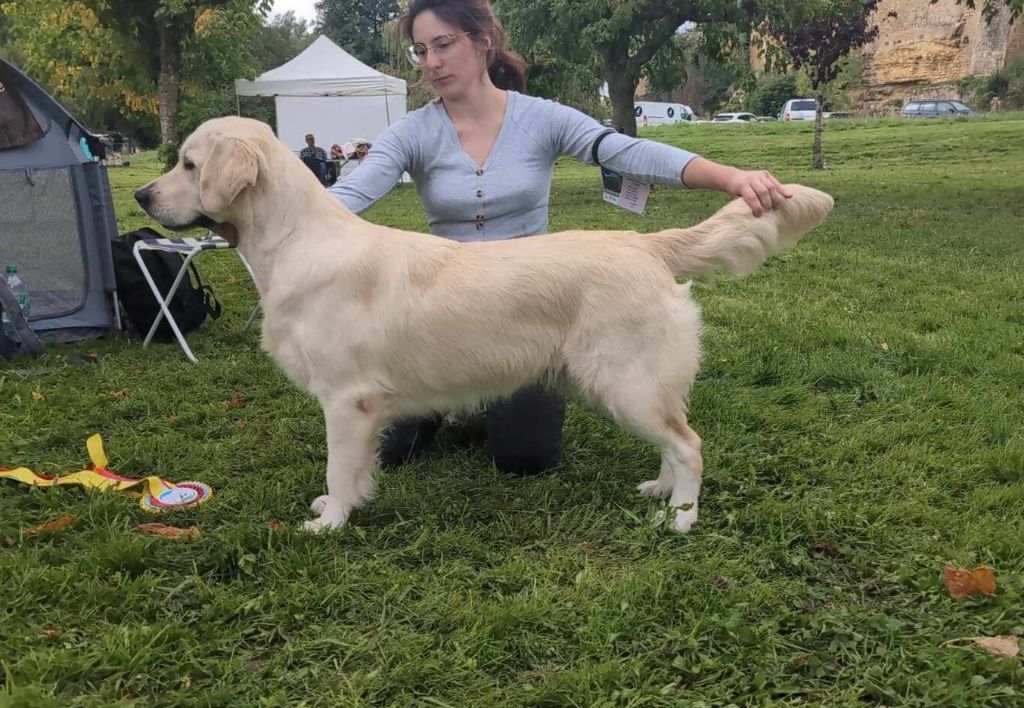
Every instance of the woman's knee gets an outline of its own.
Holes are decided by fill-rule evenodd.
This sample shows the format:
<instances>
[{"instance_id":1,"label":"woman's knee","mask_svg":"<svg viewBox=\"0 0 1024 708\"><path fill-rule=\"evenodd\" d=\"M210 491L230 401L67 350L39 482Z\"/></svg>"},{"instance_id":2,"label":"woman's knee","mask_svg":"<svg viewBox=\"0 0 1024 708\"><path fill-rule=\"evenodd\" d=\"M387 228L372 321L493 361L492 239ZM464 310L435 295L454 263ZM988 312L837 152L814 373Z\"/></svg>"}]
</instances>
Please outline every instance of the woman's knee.
<instances>
[{"instance_id":1,"label":"woman's knee","mask_svg":"<svg viewBox=\"0 0 1024 708\"><path fill-rule=\"evenodd\" d=\"M415 459L427 450L436 436L442 420L438 417L430 417L397 421L384 431L381 437L378 456L381 467L387 468L403 465Z\"/></svg>"},{"instance_id":2,"label":"woman's knee","mask_svg":"<svg viewBox=\"0 0 1024 708\"><path fill-rule=\"evenodd\" d=\"M565 413L565 400L560 394L541 388L528 388L515 394L507 400L489 407L487 414L488 434L488 447L497 468L502 472L520 475L530 475L545 472L560 464L561 456L562 431Z\"/></svg>"}]
</instances>

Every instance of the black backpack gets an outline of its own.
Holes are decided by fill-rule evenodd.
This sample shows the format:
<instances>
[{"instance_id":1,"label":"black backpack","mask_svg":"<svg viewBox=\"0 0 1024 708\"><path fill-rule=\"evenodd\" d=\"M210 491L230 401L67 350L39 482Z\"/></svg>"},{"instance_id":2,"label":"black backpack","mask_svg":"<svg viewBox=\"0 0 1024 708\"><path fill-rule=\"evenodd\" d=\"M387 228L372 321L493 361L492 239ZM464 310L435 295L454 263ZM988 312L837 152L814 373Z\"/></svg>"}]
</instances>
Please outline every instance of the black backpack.
<instances>
[{"instance_id":1,"label":"black backpack","mask_svg":"<svg viewBox=\"0 0 1024 708\"><path fill-rule=\"evenodd\" d=\"M141 239L165 238L161 234L149 228L143 228L111 240L111 244L118 297L126 317L141 336L146 335L161 310L133 255L134 244ZM215 320L221 316L221 306L210 287L203 284L195 265L193 261L189 265L190 275L186 275L168 306L183 335L199 328L208 316ZM184 255L172 252L144 250L140 254L163 297L168 292L184 261ZM165 317L161 322L154 335L155 340L168 342L174 340L173 332Z\"/></svg>"}]
</instances>

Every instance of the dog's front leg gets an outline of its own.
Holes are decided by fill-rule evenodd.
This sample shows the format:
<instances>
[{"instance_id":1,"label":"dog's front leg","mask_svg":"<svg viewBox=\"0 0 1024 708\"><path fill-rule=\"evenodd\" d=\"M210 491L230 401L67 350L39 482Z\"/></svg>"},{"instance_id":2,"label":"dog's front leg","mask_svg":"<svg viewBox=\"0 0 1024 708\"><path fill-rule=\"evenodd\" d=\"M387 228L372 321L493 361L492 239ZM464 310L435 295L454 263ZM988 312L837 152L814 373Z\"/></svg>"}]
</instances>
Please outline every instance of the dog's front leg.
<instances>
[{"instance_id":1,"label":"dog's front leg","mask_svg":"<svg viewBox=\"0 0 1024 708\"><path fill-rule=\"evenodd\" d=\"M372 492L377 440L380 429L380 414L371 397L354 395L334 397L323 403L328 451L326 481L328 494L318 497L310 507L319 517L304 524L307 530L316 533L343 525L353 509L368 498Z\"/></svg>"}]
</instances>

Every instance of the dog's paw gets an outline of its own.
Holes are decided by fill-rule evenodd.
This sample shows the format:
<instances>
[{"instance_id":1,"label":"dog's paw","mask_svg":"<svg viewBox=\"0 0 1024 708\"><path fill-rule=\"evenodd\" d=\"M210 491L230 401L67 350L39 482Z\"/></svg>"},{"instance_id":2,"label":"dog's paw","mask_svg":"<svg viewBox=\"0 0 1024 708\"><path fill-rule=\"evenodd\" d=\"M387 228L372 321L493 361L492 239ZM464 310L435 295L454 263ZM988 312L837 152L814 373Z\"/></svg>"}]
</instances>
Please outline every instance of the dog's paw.
<instances>
[{"instance_id":1,"label":"dog's paw","mask_svg":"<svg viewBox=\"0 0 1024 708\"><path fill-rule=\"evenodd\" d=\"M340 527L342 524L341 522L335 523L329 520L324 520L321 516L321 518L310 520L303 523L303 530L309 533L318 534Z\"/></svg>"},{"instance_id":2,"label":"dog's paw","mask_svg":"<svg viewBox=\"0 0 1024 708\"><path fill-rule=\"evenodd\" d=\"M310 507L313 512L320 516L316 519L304 522L304 530L313 533L320 533L327 530L341 527L345 523L347 515L343 506L340 501L327 495L322 495L314 500Z\"/></svg>"},{"instance_id":3,"label":"dog's paw","mask_svg":"<svg viewBox=\"0 0 1024 708\"><path fill-rule=\"evenodd\" d=\"M672 483L664 484L659 478L641 483L637 488L641 496L657 499L663 499L669 497L672 491Z\"/></svg>"},{"instance_id":4,"label":"dog's paw","mask_svg":"<svg viewBox=\"0 0 1024 708\"><path fill-rule=\"evenodd\" d=\"M663 510L658 512L656 516L656 522L659 526L667 520L669 528L678 533L688 533L697 522L698 516L698 511L696 505L688 505L672 508L667 512Z\"/></svg>"},{"instance_id":5,"label":"dog's paw","mask_svg":"<svg viewBox=\"0 0 1024 708\"><path fill-rule=\"evenodd\" d=\"M313 500L313 501L310 505L310 509L313 513L318 515L322 514L327 507L327 506L331 498L327 495L322 495Z\"/></svg>"},{"instance_id":6,"label":"dog's paw","mask_svg":"<svg viewBox=\"0 0 1024 708\"><path fill-rule=\"evenodd\" d=\"M670 528L679 533L688 533L696 522L698 517L696 508L688 512L684 512L677 509L675 515L670 524Z\"/></svg>"}]
</instances>

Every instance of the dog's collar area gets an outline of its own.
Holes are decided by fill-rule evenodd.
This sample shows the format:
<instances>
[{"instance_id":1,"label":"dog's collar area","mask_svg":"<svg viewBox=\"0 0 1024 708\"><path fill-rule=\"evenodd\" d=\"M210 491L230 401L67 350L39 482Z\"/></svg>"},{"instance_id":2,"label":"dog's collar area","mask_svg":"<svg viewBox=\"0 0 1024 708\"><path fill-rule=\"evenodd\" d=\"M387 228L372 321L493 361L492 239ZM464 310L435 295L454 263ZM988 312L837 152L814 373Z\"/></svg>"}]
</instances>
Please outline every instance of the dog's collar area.
<instances>
[{"instance_id":1,"label":"dog's collar area","mask_svg":"<svg viewBox=\"0 0 1024 708\"><path fill-rule=\"evenodd\" d=\"M234 246L238 245L238 230L234 225L228 222L216 222L209 220L208 228L215 233L221 236Z\"/></svg>"}]
</instances>

